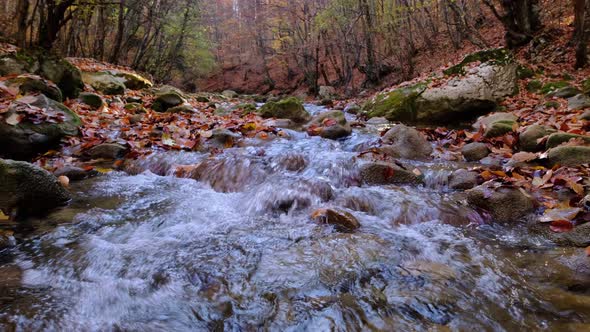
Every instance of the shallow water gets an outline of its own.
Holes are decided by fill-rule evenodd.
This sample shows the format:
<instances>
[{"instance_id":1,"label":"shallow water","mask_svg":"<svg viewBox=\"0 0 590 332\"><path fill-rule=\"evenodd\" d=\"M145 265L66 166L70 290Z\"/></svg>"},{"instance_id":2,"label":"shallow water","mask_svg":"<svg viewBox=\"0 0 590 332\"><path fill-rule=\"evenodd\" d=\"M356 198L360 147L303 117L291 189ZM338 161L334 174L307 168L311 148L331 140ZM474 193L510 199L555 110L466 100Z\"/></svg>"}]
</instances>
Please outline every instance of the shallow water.
<instances>
[{"instance_id":1,"label":"shallow water","mask_svg":"<svg viewBox=\"0 0 590 332\"><path fill-rule=\"evenodd\" d=\"M18 247L0 254L0 330L93 331L184 331L207 330L251 331L256 330L287 331L495 330L589 330L590 324L590 292L590 265L582 250L555 248L517 227L490 224L446 188L446 176L457 164L418 163L427 178L426 186L359 186L357 171L359 146L371 146L378 138L368 130L356 131L349 139L331 141L295 132L267 143L247 141L244 147L231 149L210 161L198 180L173 177L175 165L192 165L208 158L196 153L160 153L136 164L140 174L114 173L73 184L75 199L71 206L48 217L44 222L52 224L27 235ZM340 207L354 214L363 226L353 234L344 234L310 220L311 213L319 207ZM313 113L323 110L308 106Z\"/></svg>"}]
</instances>

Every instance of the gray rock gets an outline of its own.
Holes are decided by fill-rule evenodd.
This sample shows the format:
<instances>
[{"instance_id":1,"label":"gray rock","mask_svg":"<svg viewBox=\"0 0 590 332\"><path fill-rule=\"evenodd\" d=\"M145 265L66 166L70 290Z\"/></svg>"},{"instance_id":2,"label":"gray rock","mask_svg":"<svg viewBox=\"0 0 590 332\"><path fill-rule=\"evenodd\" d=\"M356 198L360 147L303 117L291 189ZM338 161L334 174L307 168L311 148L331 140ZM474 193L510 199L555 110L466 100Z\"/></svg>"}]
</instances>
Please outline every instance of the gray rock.
<instances>
[{"instance_id":1,"label":"gray rock","mask_svg":"<svg viewBox=\"0 0 590 332\"><path fill-rule=\"evenodd\" d=\"M224 90L222 93L223 96L227 98L233 99L238 97L238 93L232 90Z\"/></svg>"},{"instance_id":2,"label":"gray rock","mask_svg":"<svg viewBox=\"0 0 590 332\"><path fill-rule=\"evenodd\" d=\"M80 101L96 109L102 107L105 103L101 96L97 94L86 92L82 92L79 96Z\"/></svg>"},{"instance_id":3,"label":"gray rock","mask_svg":"<svg viewBox=\"0 0 590 332\"><path fill-rule=\"evenodd\" d=\"M581 121L582 120L590 121L590 110L588 110L584 112L580 117Z\"/></svg>"},{"instance_id":4,"label":"gray rock","mask_svg":"<svg viewBox=\"0 0 590 332\"><path fill-rule=\"evenodd\" d=\"M124 157L127 153L129 149L122 145L114 143L104 143L95 146L86 151L86 155L92 159L118 159Z\"/></svg>"},{"instance_id":5,"label":"gray rock","mask_svg":"<svg viewBox=\"0 0 590 332\"><path fill-rule=\"evenodd\" d=\"M137 90L146 89L152 87L152 82L146 78L136 73L131 72L122 70L109 70L105 72L114 77L128 89L133 90Z\"/></svg>"},{"instance_id":6,"label":"gray rock","mask_svg":"<svg viewBox=\"0 0 590 332\"><path fill-rule=\"evenodd\" d=\"M84 83L89 85L97 91L104 94L109 95L120 95L124 94L125 90L125 85L118 78L107 72L83 72L82 77Z\"/></svg>"},{"instance_id":7,"label":"gray rock","mask_svg":"<svg viewBox=\"0 0 590 332\"><path fill-rule=\"evenodd\" d=\"M331 139L339 139L348 136L352 133L352 129L348 123L343 112L341 111L335 110L321 113L314 117L306 127L307 130L310 135L318 135L324 138Z\"/></svg>"},{"instance_id":8,"label":"gray rock","mask_svg":"<svg viewBox=\"0 0 590 332\"><path fill-rule=\"evenodd\" d=\"M557 165L572 167L580 166L586 164L590 164L590 146L558 146L547 151L547 161L550 167Z\"/></svg>"},{"instance_id":9,"label":"gray rock","mask_svg":"<svg viewBox=\"0 0 590 332\"><path fill-rule=\"evenodd\" d=\"M180 105L172 107L167 109L166 112L171 113L192 113L195 111L194 110L193 106L187 103L185 103Z\"/></svg>"},{"instance_id":10,"label":"gray rock","mask_svg":"<svg viewBox=\"0 0 590 332\"><path fill-rule=\"evenodd\" d=\"M448 183L449 188L459 190L467 190L477 186L478 182L478 173L470 171L464 169L460 169L453 172L449 177L449 185Z\"/></svg>"},{"instance_id":11,"label":"gray rock","mask_svg":"<svg viewBox=\"0 0 590 332\"><path fill-rule=\"evenodd\" d=\"M486 210L491 214L495 221L502 222L507 222L516 221L530 213L534 210L534 201L532 197L519 188L503 186L495 188L485 185L481 185L467 191L467 200L470 205Z\"/></svg>"},{"instance_id":12,"label":"gray rock","mask_svg":"<svg viewBox=\"0 0 590 332\"><path fill-rule=\"evenodd\" d=\"M344 111L346 113L352 114L356 114L360 113L361 109L361 108L358 104L354 103L350 103L345 106Z\"/></svg>"},{"instance_id":13,"label":"gray rock","mask_svg":"<svg viewBox=\"0 0 590 332\"><path fill-rule=\"evenodd\" d=\"M327 209L320 209L313 212L312 217L316 222L323 224L327 224L334 225L337 231L344 232L352 232L358 229L361 225L357 219L349 212L338 209L333 209L329 208Z\"/></svg>"},{"instance_id":14,"label":"gray rock","mask_svg":"<svg viewBox=\"0 0 590 332\"><path fill-rule=\"evenodd\" d=\"M433 151L431 144L424 138L420 132L413 128L400 124L389 129L381 139L384 144L381 148L382 152L390 156L408 159L428 159Z\"/></svg>"},{"instance_id":15,"label":"gray rock","mask_svg":"<svg viewBox=\"0 0 590 332\"><path fill-rule=\"evenodd\" d=\"M65 166L53 172L56 177L65 176L71 181L78 181L94 176L98 175L98 172L93 170L87 171L81 168L73 166Z\"/></svg>"},{"instance_id":16,"label":"gray rock","mask_svg":"<svg viewBox=\"0 0 590 332\"><path fill-rule=\"evenodd\" d=\"M477 142L467 143L462 149L461 152L466 161L477 161L482 159L486 157L490 154L490 150L485 143Z\"/></svg>"},{"instance_id":17,"label":"gray rock","mask_svg":"<svg viewBox=\"0 0 590 332\"><path fill-rule=\"evenodd\" d=\"M518 117L511 113L498 112L484 117L480 117L474 125L474 128L479 130L482 126L485 130L484 133L485 137L489 138L501 136L518 128Z\"/></svg>"},{"instance_id":18,"label":"gray rock","mask_svg":"<svg viewBox=\"0 0 590 332\"><path fill-rule=\"evenodd\" d=\"M64 105L48 98L44 95L38 95L36 96L26 96L18 99L10 105L8 111L0 115L0 152L13 158L24 159L30 157L37 152L41 152L57 144L65 136L78 134L78 128L82 123L78 115ZM13 121L28 112L37 113L43 115L44 120L32 122L26 117L17 122Z\"/></svg>"},{"instance_id":19,"label":"gray rock","mask_svg":"<svg viewBox=\"0 0 590 332\"><path fill-rule=\"evenodd\" d=\"M232 131L228 129L222 128L217 128L212 130L212 135L210 138L210 140L223 146L227 144L235 142L235 140L240 139L242 136L238 133Z\"/></svg>"},{"instance_id":20,"label":"gray rock","mask_svg":"<svg viewBox=\"0 0 590 332\"><path fill-rule=\"evenodd\" d=\"M28 74L24 74L17 77L8 79L3 82L6 87L10 89L14 89L18 91L21 95L38 92L43 94L49 98L61 102L63 99L62 93L58 86L52 82L46 80L39 76L35 75Z\"/></svg>"},{"instance_id":21,"label":"gray rock","mask_svg":"<svg viewBox=\"0 0 590 332\"><path fill-rule=\"evenodd\" d=\"M539 235L559 246L572 247L579 247L584 248L590 246L590 223L575 226L572 230L568 232L558 233L551 231L550 226L546 223L536 222L529 224L529 228L533 234Z\"/></svg>"},{"instance_id":22,"label":"gray rock","mask_svg":"<svg viewBox=\"0 0 590 332\"><path fill-rule=\"evenodd\" d=\"M568 101L568 110L572 111L584 109L590 107L590 97L589 97L584 94L579 94L567 99Z\"/></svg>"},{"instance_id":23,"label":"gray rock","mask_svg":"<svg viewBox=\"0 0 590 332\"><path fill-rule=\"evenodd\" d=\"M0 159L0 207L7 215L11 215L18 219L23 219L30 216L36 216L41 215L54 208L67 204L71 197L69 193L59 182L56 177L45 170L29 163L9 160Z\"/></svg>"},{"instance_id":24,"label":"gray rock","mask_svg":"<svg viewBox=\"0 0 590 332\"><path fill-rule=\"evenodd\" d=\"M159 112L166 112L170 108L186 103L184 96L181 91L173 87L169 86L164 86L156 91L156 98L152 106L152 110Z\"/></svg>"},{"instance_id":25,"label":"gray rock","mask_svg":"<svg viewBox=\"0 0 590 332\"><path fill-rule=\"evenodd\" d=\"M567 87L560 88L546 95L549 97L568 98L569 98L577 95L581 93L581 91L574 87L570 86L565 86Z\"/></svg>"},{"instance_id":26,"label":"gray rock","mask_svg":"<svg viewBox=\"0 0 590 332\"><path fill-rule=\"evenodd\" d=\"M556 147L573 139L577 139L585 143L590 144L590 136L580 135L569 133L561 132L557 132L552 134L547 138L546 147L548 149Z\"/></svg>"},{"instance_id":27,"label":"gray rock","mask_svg":"<svg viewBox=\"0 0 590 332\"><path fill-rule=\"evenodd\" d=\"M369 185L378 185L401 184L419 184L423 183L422 177L415 174L409 169L394 163L382 162L370 162L362 165L360 168L360 177L363 183Z\"/></svg>"},{"instance_id":28,"label":"gray rock","mask_svg":"<svg viewBox=\"0 0 590 332\"><path fill-rule=\"evenodd\" d=\"M471 118L480 114L490 112L497 108L498 101L507 96L513 95L517 88L516 65L506 57L501 61L485 62L464 75L452 79L444 85L439 87L428 87L426 81L416 85L378 94L366 103L362 110L370 117L385 117L391 121L400 121L410 123L442 124L459 121L465 118Z\"/></svg>"},{"instance_id":29,"label":"gray rock","mask_svg":"<svg viewBox=\"0 0 590 332\"><path fill-rule=\"evenodd\" d=\"M311 116L305 109L302 104L300 100L294 97L288 97L290 98L283 99L277 102L270 101L263 105L259 110L260 115L264 118L270 118L272 117L280 119L289 119L297 123L304 123L310 120Z\"/></svg>"},{"instance_id":30,"label":"gray rock","mask_svg":"<svg viewBox=\"0 0 590 332\"><path fill-rule=\"evenodd\" d=\"M321 99L327 99L325 100L331 99L329 100L336 98L337 96L335 88L330 86L320 86L319 89L318 95L320 98Z\"/></svg>"},{"instance_id":31,"label":"gray rock","mask_svg":"<svg viewBox=\"0 0 590 332\"><path fill-rule=\"evenodd\" d=\"M556 130L545 126L537 125L532 125L527 127L519 136L519 146L521 150L531 152L535 152L539 151L543 149L543 144L540 144L539 140L547 136Z\"/></svg>"}]
</instances>

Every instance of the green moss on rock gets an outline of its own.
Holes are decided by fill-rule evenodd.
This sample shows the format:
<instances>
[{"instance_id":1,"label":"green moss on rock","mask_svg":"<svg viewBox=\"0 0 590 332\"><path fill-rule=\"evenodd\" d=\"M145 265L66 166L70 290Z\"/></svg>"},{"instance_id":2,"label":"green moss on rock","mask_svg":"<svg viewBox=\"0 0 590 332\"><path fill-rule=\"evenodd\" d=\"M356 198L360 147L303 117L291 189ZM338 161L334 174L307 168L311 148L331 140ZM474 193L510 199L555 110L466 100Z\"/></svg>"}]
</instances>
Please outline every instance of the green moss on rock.
<instances>
[{"instance_id":1,"label":"green moss on rock","mask_svg":"<svg viewBox=\"0 0 590 332\"><path fill-rule=\"evenodd\" d=\"M269 118L273 117L293 120L294 122L301 123L309 121L311 117L309 113L304 109L302 102L298 99L294 97L289 97L276 102L268 102L259 109L260 115L264 118Z\"/></svg>"},{"instance_id":2,"label":"green moss on rock","mask_svg":"<svg viewBox=\"0 0 590 332\"><path fill-rule=\"evenodd\" d=\"M416 118L416 99L426 88L426 84L422 83L408 87L399 88L389 92L379 94L367 102L363 107L363 111L369 118L378 117L384 117L391 121L400 121L413 122Z\"/></svg>"},{"instance_id":3,"label":"green moss on rock","mask_svg":"<svg viewBox=\"0 0 590 332\"><path fill-rule=\"evenodd\" d=\"M442 72L446 75L456 75L454 74L465 75L465 66L471 63L476 62L482 62L480 63L488 62L492 64L505 64L509 63L513 61L513 57L511 52L504 48L499 48L495 49L484 50L467 55L460 63L449 68Z\"/></svg>"},{"instance_id":4,"label":"green moss on rock","mask_svg":"<svg viewBox=\"0 0 590 332\"><path fill-rule=\"evenodd\" d=\"M587 143L590 143L590 136L579 135L570 133L560 132L559 132L551 134L547 139L546 146L547 150L548 149L559 146L560 145L569 141L572 139L579 139Z\"/></svg>"},{"instance_id":5,"label":"green moss on rock","mask_svg":"<svg viewBox=\"0 0 590 332\"><path fill-rule=\"evenodd\" d=\"M531 80L527 85L526 87L527 91L532 92L537 92L543 87L543 83L541 81L537 80Z\"/></svg>"},{"instance_id":6,"label":"green moss on rock","mask_svg":"<svg viewBox=\"0 0 590 332\"><path fill-rule=\"evenodd\" d=\"M569 82L563 81L556 81L552 82L549 82L544 85L543 86L540 90L541 94L548 94L557 90L560 89L570 86Z\"/></svg>"}]
</instances>

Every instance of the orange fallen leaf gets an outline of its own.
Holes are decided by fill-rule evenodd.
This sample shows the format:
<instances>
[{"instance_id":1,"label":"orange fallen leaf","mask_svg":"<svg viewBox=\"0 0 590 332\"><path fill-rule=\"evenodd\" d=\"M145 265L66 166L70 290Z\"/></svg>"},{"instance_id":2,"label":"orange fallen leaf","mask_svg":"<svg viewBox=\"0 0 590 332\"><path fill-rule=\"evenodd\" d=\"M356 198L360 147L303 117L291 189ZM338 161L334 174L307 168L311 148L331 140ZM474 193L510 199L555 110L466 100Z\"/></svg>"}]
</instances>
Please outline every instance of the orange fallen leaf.
<instances>
[{"instance_id":1,"label":"orange fallen leaf","mask_svg":"<svg viewBox=\"0 0 590 332\"><path fill-rule=\"evenodd\" d=\"M62 186L67 187L65 188L69 187L69 185L70 181L68 177L64 175L58 177L58 180Z\"/></svg>"}]
</instances>

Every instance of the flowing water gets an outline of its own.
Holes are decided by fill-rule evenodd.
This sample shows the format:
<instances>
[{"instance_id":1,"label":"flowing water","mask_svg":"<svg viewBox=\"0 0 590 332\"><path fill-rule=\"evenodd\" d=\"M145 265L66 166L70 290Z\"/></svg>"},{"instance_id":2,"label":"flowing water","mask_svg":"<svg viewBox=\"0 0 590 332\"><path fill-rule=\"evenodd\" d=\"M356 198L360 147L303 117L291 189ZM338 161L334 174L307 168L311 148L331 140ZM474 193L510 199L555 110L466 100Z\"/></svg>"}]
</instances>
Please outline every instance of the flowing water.
<instances>
[{"instance_id":1,"label":"flowing water","mask_svg":"<svg viewBox=\"0 0 590 332\"><path fill-rule=\"evenodd\" d=\"M93 331L193 331L204 330L247 331L300 331L485 330L492 331L533 330L588 331L590 320L590 265L580 250L555 248L517 227L494 225L462 203L459 196L446 188L446 177L455 164L418 163L427 177L426 186L359 186L357 151L378 141L372 130L356 130L351 137L340 141L330 141L298 132L267 142L247 139L243 147L230 149L212 159L197 153L158 153L136 165L136 175L115 172L71 185L76 198L68 208L53 213L31 234L16 247L0 254L0 330ZM312 212L319 207L338 207L353 213L363 226L353 234L339 233L329 226L319 225L309 219ZM205 167L195 179L173 177L174 165L191 165L203 161ZM313 113L324 109L308 106Z\"/></svg>"}]
</instances>

